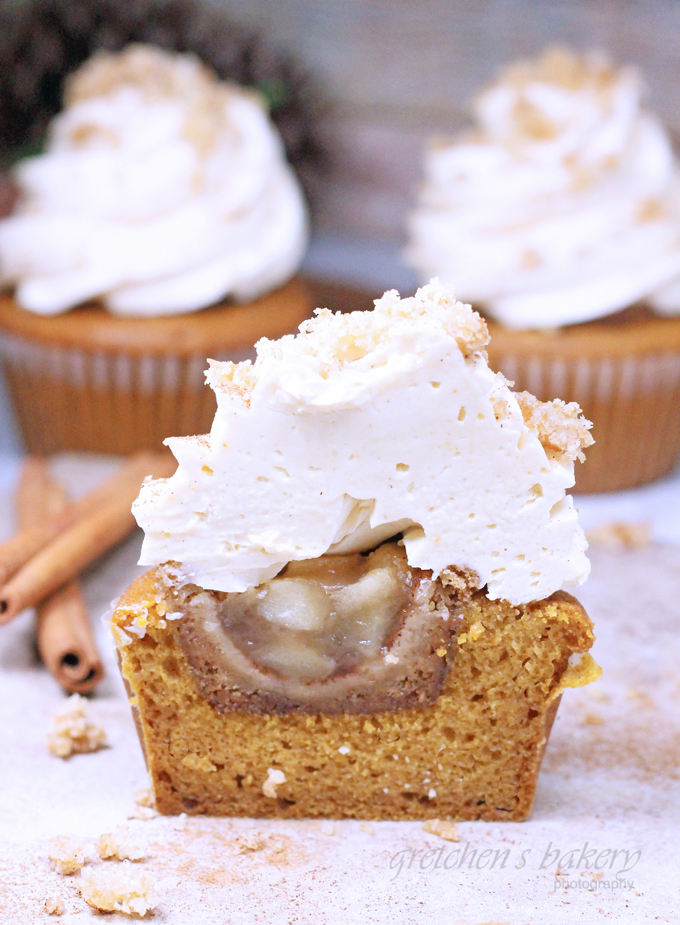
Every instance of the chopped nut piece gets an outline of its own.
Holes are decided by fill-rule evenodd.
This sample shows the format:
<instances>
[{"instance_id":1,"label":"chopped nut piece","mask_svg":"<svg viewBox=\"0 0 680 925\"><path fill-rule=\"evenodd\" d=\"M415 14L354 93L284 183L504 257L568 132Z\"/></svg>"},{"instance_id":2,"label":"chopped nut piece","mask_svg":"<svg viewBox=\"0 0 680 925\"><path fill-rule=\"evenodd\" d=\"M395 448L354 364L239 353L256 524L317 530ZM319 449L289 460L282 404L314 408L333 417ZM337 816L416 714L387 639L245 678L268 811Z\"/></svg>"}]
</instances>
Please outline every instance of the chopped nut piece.
<instances>
[{"instance_id":1,"label":"chopped nut piece","mask_svg":"<svg viewBox=\"0 0 680 925\"><path fill-rule=\"evenodd\" d=\"M277 787L286 782L286 778L283 772L278 769L269 768L267 772L268 776L262 787L262 792L265 796L276 799L277 795Z\"/></svg>"},{"instance_id":2,"label":"chopped nut piece","mask_svg":"<svg viewBox=\"0 0 680 925\"><path fill-rule=\"evenodd\" d=\"M78 694L72 694L61 708L54 713L53 724L47 740L48 749L52 755L65 759L75 753L86 753L96 751L106 745L106 735L103 729L92 722L87 715L86 705L87 701Z\"/></svg>"},{"instance_id":3,"label":"chopped nut piece","mask_svg":"<svg viewBox=\"0 0 680 925\"><path fill-rule=\"evenodd\" d=\"M79 871L89 860L89 853L85 848L83 844L71 838L61 836L55 839L48 856L55 870L64 875L71 875Z\"/></svg>"},{"instance_id":4,"label":"chopped nut piece","mask_svg":"<svg viewBox=\"0 0 680 925\"><path fill-rule=\"evenodd\" d=\"M82 897L90 906L101 911L111 912L116 911L131 915L143 916L154 908L156 903L152 893L152 884L147 876L134 870L127 860L120 865L105 865L95 868L90 868L82 872L79 887Z\"/></svg>"},{"instance_id":5,"label":"chopped nut piece","mask_svg":"<svg viewBox=\"0 0 680 925\"><path fill-rule=\"evenodd\" d=\"M528 427L536 433L549 458L565 463L577 459L583 462L585 458L583 450L595 442L589 432L593 424L584 418L577 403L573 402L566 404L559 399L549 402L542 402L526 391L515 394L524 419Z\"/></svg>"},{"instance_id":6,"label":"chopped nut piece","mask_svg":"<svg viewBox=\"0 0 680 925\"><path fill-rule=\"evenodd\" d=\"M433 820L426 820L422 825L422 829L426 832L440 837L445 840L455 842L459 841L460 836L456 825L454 822L435 819Z\"/></svg>"},{"instance_id":7,"label":"chopped nut piece","mask_svg":"<svg viewBox=\"0 0 680 925\"><path fill-rule=\"evenodd\" d=\"M47 914L59 916L63 914L65 910L65 907L62 899L57 895L51 895L45 899L44 906L44 910Z\"/></svg>"},{"instance_id":8,"label":"chopped nut piece","mask_svg":"<svg viewBox=\"0 0 680 925\"><path fill-rule=\"evenodd\" d=\"M145 859L146 853L144 847L137 842L127 827L122 826L110 833L103 834L98 840L97 851L101 859L111 859L138 861Z\"/></svg>"}]
</instances>

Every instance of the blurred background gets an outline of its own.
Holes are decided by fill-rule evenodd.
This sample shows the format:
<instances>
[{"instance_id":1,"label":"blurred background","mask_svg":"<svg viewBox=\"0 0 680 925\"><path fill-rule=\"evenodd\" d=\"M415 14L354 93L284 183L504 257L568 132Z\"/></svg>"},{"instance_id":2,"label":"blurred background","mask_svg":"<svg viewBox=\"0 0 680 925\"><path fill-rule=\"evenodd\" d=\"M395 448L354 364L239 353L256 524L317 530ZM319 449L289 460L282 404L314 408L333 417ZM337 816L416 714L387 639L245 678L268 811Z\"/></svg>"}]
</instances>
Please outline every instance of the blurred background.
<instances>
[{"instance_id":1,"label":"blurred background","mask_svg":"<svg viewBox=\"0 0 680 925\"><path fill-rule=\"evenodd\" d=\"M268 44L291 55L312 80L323 110L319 130L328 156L313 204L313 238L303 269L306 274L331 284L340 283L377 295L389 287L410 295L416 286L415 274L401 260L406 215L413 202L420 177L423 147L428 136L456 132L467 122L470 99L502 66L520 57L535 55L549 44L560 43L577 49L604 48L615 62L636 64L645 77L648 104L660 115L672 135L680 138L680 96L677 91L680 70L680 3L669 0L422 0L327 0L205 0L225 11L234 22L257 33ZM19 443L5 396L0 394L0 453L18 453Z\"/></svg>"},{"instance_id":2,"label":"blurred background","mask_svg":"<svg viewBox=\"0 0 680 925\"><path fill-rule=\"evenodd\" d=\"M550 43L562 43L579 50L599 47L608 51L615 62L636 64L642 72L648 89L647 100L675 136L680 135L680 42L680 4L667 0L422 0L324 0L215 0L237 20L255 28L293 54L321 82L329 103L327 128L333 159L315 211L315 244L307 261L317 272L377 287L412 288L415 280L400 260L405 218L419 181L424 142L430 134L454 132L466 123L470 99L502 66L522 56L534 56Z\"/></svg>"}]
</instances>

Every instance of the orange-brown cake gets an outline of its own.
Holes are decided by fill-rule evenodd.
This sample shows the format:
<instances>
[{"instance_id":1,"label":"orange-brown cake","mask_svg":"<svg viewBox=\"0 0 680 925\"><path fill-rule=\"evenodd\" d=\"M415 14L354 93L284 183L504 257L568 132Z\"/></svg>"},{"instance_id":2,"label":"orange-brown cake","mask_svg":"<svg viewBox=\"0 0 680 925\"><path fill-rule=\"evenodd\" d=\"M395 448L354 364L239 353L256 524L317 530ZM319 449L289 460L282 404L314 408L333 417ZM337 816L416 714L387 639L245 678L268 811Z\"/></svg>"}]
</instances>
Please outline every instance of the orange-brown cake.
<instances>
[{"instance_id":1,"label":"orange-brown cake","mask_svg":"<svg viewBox=\"0 0 680 925\"><path fill-rule=\"evenodd\" d=\"M312 817L383 819L486 819L519 821L527 817L532 807L538 771L563 688L597 678L592 662L586 662L579 673L569 667L570 657L587 651L593 643L592 623L576 600L561 591L544 601L518 607L489 601L482 592L461 599L450 589L419 575L430 586L420 617L436 617L438 633L425 639L416 673L400 680L394 694L360 712L307 708L284 712L275 705L223 705L209 693L205 668L197 670L179 620L165 618L176 602L162 576L153 571L138 579L120 600L112 623L121 631L142 609L147 611L144 636L119 645L121 663L155 795L156 807L161 814L198 813L233 816ZM440 676L423 691L423 705L418 705L413 686L420 683L424 663ZM404 687L404 707L399 707L399 685Z\"/></svg>"},{"instance_id":2,"label":"orange-brown cake","mask_svg":"<svg viewBox=\"0 0 680 925\"><path fill-rule=\"evenodd\" d=\"M584 580L588 572L584 538L565 488L573 482L573 464L589 441L588 426L577 408L514 394L486 362L487 329L482 319L436 282L403 301L392 291L376 302L375 311L336 315L326 312L302 326L300 336L259 346L256 364L213 364L208 377L219 403L210 435L168 441L180 465L171 479L145 483L134 510L146 533L141 562L158 565L131 585L114 610L112 628L160 812L292 817L523 819L531 809L538 770L563 687L591 681L599 672L587 653L594 640L591 623L579 603L561 589Z\"/></svg>"},{"instance_id":3,"label":"orange-brown cake","mask_svg":"<svg viewBox=\"0 0 680 925\"><path fill-rule=\"evenodd\" d=\"M474 128L456 138L433 142L425 162L426 179L411 224L409 258L424 280L436 275L455 285L459 296L492 319L491 362L522 390L529 390L542 400L576 401L593 423L597 444L577 478L576 491L602 491L633 487L670 472L680 457L680 217L677 194L678 168L669 137L658 119L641 104L642 83L635 69L614 66L600 53L579 54L553 47L534 60L513 63L481 92L474 103Z\"/></svg>"},{"instance_id":4,"label":"orange-brown cake","mask_svg":"<svg viewBox=\"0 0 680 925\"><path fill-rule=\"evenodd\" d=\"M21 195L13 214L0 221L0 282L10 292L0 306L0 347L28 450L43 453L72 449L124 453L157 445L169 433L191 434L208 427L214 409L200 384L208 356L239 361L251 353L255 340L293 331L313 308L301 283L293 280L307 245L307 215L303 196L261 94L220 80L193 55L172 53L153 46L131 44L119 53L99 52L65 80L64 110L50 123L45 153L19 161L13 172Z\"/></svg>"}]
</instances>

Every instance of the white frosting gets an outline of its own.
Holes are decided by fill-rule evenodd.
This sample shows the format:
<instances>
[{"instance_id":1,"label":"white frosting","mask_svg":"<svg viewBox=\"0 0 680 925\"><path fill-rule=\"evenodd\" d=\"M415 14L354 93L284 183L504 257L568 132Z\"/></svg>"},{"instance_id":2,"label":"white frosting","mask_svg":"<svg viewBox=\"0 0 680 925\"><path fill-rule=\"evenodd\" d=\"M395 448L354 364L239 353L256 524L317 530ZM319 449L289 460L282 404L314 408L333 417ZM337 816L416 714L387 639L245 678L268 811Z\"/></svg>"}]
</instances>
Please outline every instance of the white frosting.
<instances>
[{"instance_id":1,"label":"white frosting","mask_svg":"<svg viewBox=\"0 0 680 925\"><path fill-rule=\"evenodd\" d=\"M148 566L172 560L180 563L184 578L208 589L240 592L277 574L289 561L372 548L383 539L402 530L409 563L438 575L449 565L476 570L491 597L518 603L542 598L587 577L586 541L566 489L574 484L573 462L550 458L534 431L526 425L517 400L502 376L489 370L482 348L489 338L483 321L436 280L408 300L388 291L373 311L334 315L326 310L300 327L301 335L259 342L256 364L213 363L207 378L216 393L218 406L210 436L167 440L180 465L172 479L145 483L133 511L146 533L140 563Z\"/></svg>"},{"instance_id":2,"label":"white frosting","mask_svg":"<svg viewBox=\"0 0 680 925\"><path fill-rule=\"evenodd\" d=\"M281 141L256 94L220 82L191 55L174 55L152 47L131 46L119 55L98 55L70 80L64 110L51 124L46 154L24 160L15 173L24 198L17 214L0 223L0 272L5 283L16 284L16 298L23 307L44 314L58 313L91 298L101 298L111 312L134 315L170 314L202 308L228 295L240 300L251 299L282 283L296 271L307 243L306 212L301 191L284 155Z\"/></svg>"},{"instance_id":3,"label":"white frosting","mask_svg":"<svg viewBox=\"0 0 680 925\"><path fill-rule=\"evenodd\" d=\"M591 320L615 312L644 297L665 313L680 313L680 182L669 139L657 119L640 108L640 79L631 68L615 70L599 55L578 56L554 48L537 61L513 66L477 98L474 109L477 129L453 141L433 143L426 155L424 184L419 206L411 218L407 258L425 280L435 274L455 283L460 298L485 306L489 314L512 328L551 327Z\"/></svg>"}]
</instances>

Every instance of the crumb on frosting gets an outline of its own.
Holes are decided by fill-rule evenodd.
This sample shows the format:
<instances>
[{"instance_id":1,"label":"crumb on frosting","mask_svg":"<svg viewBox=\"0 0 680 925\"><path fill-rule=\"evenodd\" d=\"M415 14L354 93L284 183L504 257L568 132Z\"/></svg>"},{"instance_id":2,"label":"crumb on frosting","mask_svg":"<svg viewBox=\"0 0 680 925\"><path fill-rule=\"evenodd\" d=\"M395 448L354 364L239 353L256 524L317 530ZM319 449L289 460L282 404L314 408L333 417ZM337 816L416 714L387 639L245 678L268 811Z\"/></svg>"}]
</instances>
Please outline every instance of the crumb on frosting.
<instances>
[{"instance_id":1,"label":"crumb on frosting","mask_svg":"<svg viewBox=\"0 0 680 925\"><path fill-rule=\"evenodd\" d=\"M375 301L375 311L333 312L326 308L316 308L314 317L302 323L298 335L287 335L274 342L263 337L256 345L258 357L254 365L249 360L239 363L210 360L206 380L211 387L246 407L250 405L250 396L257 382L260 367L269 361L280 362L285 359L305 362L306 357L316 357L318 374L325 379L331 371L339 370L365 357L390 342L396 327L421 320L433 329L442 331L452 338L466 358L483 351L489 340L488 328L483 318L468 305L457 301L451 289L435 280L419 289L413 297L401 299L397 290L391 290Z\"/></svg>"},{"instance_id":2,"label":"crumb on frosting","mask_svg":"<svg viewBox=\"0 0 680 925\"><path fill-rule=\"evenodd\" d=\"M52 722L52 728L48 736L47 744L49 752L56 757L65 759L76 753L87 753L96 751L105 746L107 742L105 731L87 716L87 700L76 693L70 696L61 708L55 712Z\"/></svg>"},{"instance_id":3,"label":"crumb on frosting","mask_svg":"<svg viewBox=\"0 0 680 925\"><path fill-rule=\"evenodd\" d=\"M502 72L499 79L520 87L538 82L552 84L565 90L576 92L590 86L605 90L616 81L617 71L602 53L589 52L581 54L563 46L553 45L547 48L535 59L523 60L513 63Z\"/></svg>"},{"instance_id":4,"label":"crumb on frosting","mask_svg":"<svg viewBox=\"0 0 680 925\"><path fill-rule=\"evenodd\" d=\"M574 402L566 403L558 399L548 402L541 402L527 391L515 394L526 424L537 436L550 458L563 463L578 460L582 462L586 459L582 450L595 443L589 431L593 424L583 417L580 407Z\"/></svg>"},{"instance_id":5,"label":"crumb on frosting","mask_svg":"<svg viewBox=\"0 0 680 925\"><path fill-rule=\"evenodd\" d=\"M209 153L219 136L230 130L229 105L235 97L243 97L264 106L261 96L255 91L219 80L216 74L193 55L170 52L151 45L132 43L120 52L99 51L65 81L64 103L67 107L90 99L108 95L124 87L131 87L140 91L149 103L178 102L185 107L183 134L201 154ZM78 126L72 141L77 144L87 143L90 139L85 127ZM97 135L101 137L101 129L94 127Z\"/></svg>"}]
</instances>

